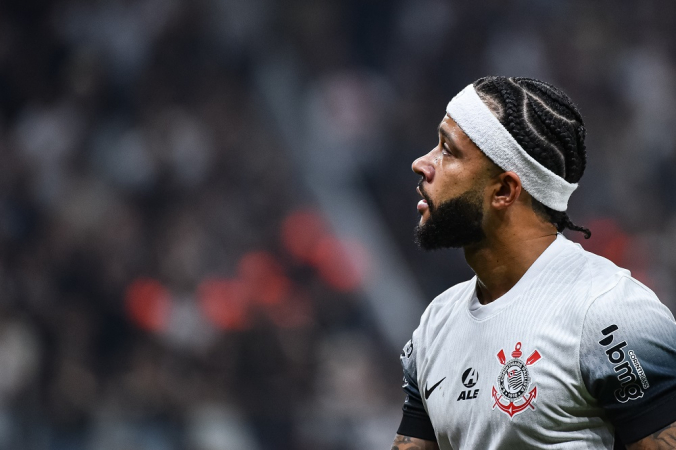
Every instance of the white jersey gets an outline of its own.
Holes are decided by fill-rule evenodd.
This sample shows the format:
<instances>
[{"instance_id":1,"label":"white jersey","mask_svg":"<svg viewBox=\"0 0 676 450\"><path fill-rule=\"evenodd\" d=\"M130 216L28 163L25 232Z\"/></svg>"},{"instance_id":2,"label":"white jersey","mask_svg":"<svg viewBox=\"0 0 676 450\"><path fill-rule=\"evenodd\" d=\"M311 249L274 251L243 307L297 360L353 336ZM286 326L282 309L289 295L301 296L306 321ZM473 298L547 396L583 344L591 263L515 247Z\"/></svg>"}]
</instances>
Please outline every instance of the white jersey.
<instances>
[{"instance_id":1,"label":"white jersey","mask_svg":"<svg viewBox=\"0 0 676 450\"><path fill-rule=\"evenodd\" d=\"M626 443L634 442L676 420L676 324L671 313L649 289L631 277L629 272L571 242L559 235L510 291L490 304L480 305L476 295L476 277L449 289L440 295L429 305L402 356L407 397L403 412L420 421L429 419L441 450L495 449L613 449L618 436Z\"/></svg>"}]
</instances>

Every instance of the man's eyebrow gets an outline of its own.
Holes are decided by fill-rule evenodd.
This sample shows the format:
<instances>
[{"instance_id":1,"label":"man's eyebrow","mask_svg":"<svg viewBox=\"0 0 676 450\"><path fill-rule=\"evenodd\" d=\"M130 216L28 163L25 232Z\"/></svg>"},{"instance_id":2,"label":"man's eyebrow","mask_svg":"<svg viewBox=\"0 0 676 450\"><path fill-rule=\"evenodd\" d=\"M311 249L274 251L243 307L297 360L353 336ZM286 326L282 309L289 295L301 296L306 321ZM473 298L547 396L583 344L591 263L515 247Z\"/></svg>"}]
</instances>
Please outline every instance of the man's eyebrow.
<instances>
[{"instance_id":1,"label":"man's eyebrow","mask_svg":"<svg viewBox=\"0 0 676 450\"><path fill-rule=\"evenodd\" d=\"M456 147L455 143L448 131L442 128L440 123L437 129L438 133L442 135L445 139L447 141L452 145Z\"/></svg>"}]
</instances>

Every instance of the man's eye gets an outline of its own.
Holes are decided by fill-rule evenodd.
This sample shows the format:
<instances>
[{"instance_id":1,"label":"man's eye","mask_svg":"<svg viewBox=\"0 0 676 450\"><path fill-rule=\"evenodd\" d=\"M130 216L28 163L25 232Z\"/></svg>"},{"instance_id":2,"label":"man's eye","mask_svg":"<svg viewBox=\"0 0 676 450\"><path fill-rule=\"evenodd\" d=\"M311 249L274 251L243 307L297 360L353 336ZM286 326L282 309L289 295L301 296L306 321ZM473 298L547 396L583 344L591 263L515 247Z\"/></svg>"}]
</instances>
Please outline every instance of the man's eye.
<instances>
[{"instance_id":1,"label":"man's eye","mask_svg":"<svg viewBox=\"0 0 676 450\"><path fill-rule=\"evenodd\" d=\"M442 146L442 151L443 153L448 155L452 155L452 153L449 148L445 145Z\"/></svg>"}]
</instances>

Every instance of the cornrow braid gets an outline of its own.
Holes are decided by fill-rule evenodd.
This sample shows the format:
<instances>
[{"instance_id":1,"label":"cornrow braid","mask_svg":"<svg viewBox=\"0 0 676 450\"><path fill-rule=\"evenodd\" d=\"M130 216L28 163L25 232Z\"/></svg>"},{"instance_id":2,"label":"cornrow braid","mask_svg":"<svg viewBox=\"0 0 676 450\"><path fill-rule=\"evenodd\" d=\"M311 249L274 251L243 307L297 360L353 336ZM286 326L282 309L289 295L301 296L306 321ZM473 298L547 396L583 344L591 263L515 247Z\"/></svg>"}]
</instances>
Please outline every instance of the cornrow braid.
<instances>
[{"instance_id":1,"label":"cornrow braid","mask_svg":"<svg viewBox=\"0 0 676 450\"><path fill-rule=\"evenodd\" d=\"M586 148L584 143L586 131L581 114L570 98L559 89L545 82L529 78L492 76L479 79L473 85L481 99L488 105L499 120L524 150L538 162L570 183L576 183L581 179L586 167ZM536 213L554 225L559 233L566 229L582 232L587 240L592 235L589 229L574 224L565 212L556 211L533 199L533 208Z\"/></svg>"}]
</instances>

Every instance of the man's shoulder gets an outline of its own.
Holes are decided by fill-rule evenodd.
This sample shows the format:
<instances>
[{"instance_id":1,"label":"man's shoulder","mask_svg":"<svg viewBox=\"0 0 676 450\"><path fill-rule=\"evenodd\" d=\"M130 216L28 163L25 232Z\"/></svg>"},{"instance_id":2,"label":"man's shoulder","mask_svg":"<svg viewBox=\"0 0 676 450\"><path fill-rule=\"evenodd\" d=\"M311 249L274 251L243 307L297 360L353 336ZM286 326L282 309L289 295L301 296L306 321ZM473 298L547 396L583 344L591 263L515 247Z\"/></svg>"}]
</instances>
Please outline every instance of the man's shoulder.
<instances>
[{"instance_id":1,"label":"man's shoulder","mask_svg":"<svg viewBox=\"0 0 676 450\"><path fill-rule=\"evenodd\" d=\"M421 318L421 324L426 322L431 317L438 316L439 310L447 310L461 304L462 300L468 300L470 295L472 294L476 284L476 276L466 281L456 284L442 292L433 299L427 307Z\"/></svg>"},{"instance_id":2,"label":"man's shoulder","mask_svg":"<svg viewBox=\"0 0 676 450\"><path fill-rule=\"evenodd\" d=\"M592 280L590 292L590 297L595 298L609 291L618 289L620 282L630 280L637 281L631 277L630 271L617 265L608 259L602 256L585 250L580 247L586 261L587 270Z\"/></svg>"},{"instance_id":3,"label":"man's shoulder","mask_svg":"<svg viewBox=\"0 0 676 450\"><path fill-rule=\"evenodd\" d=\"M426 347L427 344L440 330L449 325L449 318L458 312L460 308L468 302L475 288L476 280L476 276L471 279L457 284L449 288L437 296L431 301L422 315L420 321L418 328L414 331L413 338L418 349Z\"/></svg>"},{"instance_id":4,"label":"man's shoulder","mask_svg":"<svg viewBox=\"0 0 676 450\"><path fill-rule=\"evenodd\" d=\"M599 312L608 311L618 311L623 310L634 311L649 304L656 306L662 312L669 312L653 291L648 287L632 276L630 271L621 267L604 257L585 250L580 247L586 260L586 267L591 279L591 284L588 297L589 305L597 305L593 308Z\"/></svg>"},{"instance_id":5,"label":"man's shoulder","mask_svg":"<svg viewBox=\"0 0 676 450\"><path fill-rule=\"evenodd\" d=\"M456 304L460 299L465 299L472 294L476 284L476 276L470 279L456 284L447 289L432 300L429 306L441 307L450 304Z\"/></svg>"},{"instance_id":6,"label":"man's shoulder","mask_svg":"<svg viewBox=\"0 0 676 450\"><path fill-rule=\"evenodd\" d=\"M614 262L600 255L587 251L579 244L568 241L568 254L575 255L576 265L580 265L581 271L590 282L588 293L588 298L592 299L606 292L615 288L623 279L628 278L632 279L631 274L628 270L616 265Z\"/></svg>"}]
</instances>

